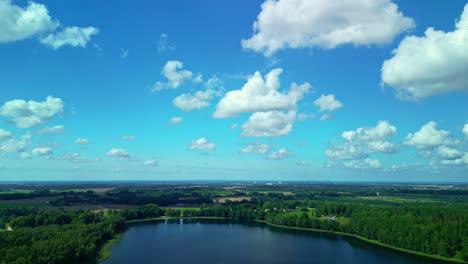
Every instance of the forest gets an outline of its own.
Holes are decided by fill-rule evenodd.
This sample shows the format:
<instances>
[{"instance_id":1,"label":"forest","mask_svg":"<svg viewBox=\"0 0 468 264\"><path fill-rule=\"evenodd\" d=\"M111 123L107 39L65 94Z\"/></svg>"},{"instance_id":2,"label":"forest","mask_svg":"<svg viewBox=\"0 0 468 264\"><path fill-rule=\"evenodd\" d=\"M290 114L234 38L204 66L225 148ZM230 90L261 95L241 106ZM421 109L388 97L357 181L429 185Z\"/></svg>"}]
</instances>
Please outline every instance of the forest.
<instances>
[{"instance_id":1,"label":"forest","mask_svg":"<svg viewBox=\"0 0 468 264\"><path fill-rule=\"evenodd\" d=\"M217 217L250 221L254 220L282 226L317 229L331 232L353 234L392 246L450 259L468 261L468 217L467 194L464 187L437 188L373 186L267 186L263 185L233 186L210 185L205 187L180 186L124 187L113 189L104 194L97 194L92 191L76 192L53 196L53 201L75 197L94 201L115 197L122 203L127 196L131 205L139 204L135 208L91 210L87 209L85 203L82 210L69 210L66 205L58 210L41 210L37 207L15 207L13 203L0 208L0 264L39 263L91 263L95 262L98 251L106 241L112 238L115 234L123 232L132 220L166 217L170 218L191 217ZM219 197L232 198L219 203Z\"/></svg>"}]
</instances>

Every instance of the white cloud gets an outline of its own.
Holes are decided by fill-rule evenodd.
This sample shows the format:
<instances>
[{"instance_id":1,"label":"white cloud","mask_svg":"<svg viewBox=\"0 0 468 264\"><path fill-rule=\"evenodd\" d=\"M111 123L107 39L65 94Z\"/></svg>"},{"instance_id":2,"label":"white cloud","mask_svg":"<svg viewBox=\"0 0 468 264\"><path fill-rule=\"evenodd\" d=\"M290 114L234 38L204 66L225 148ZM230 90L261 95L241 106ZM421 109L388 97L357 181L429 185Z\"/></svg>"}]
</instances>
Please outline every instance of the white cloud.
<instances>
[{"instance_id":1,"label":"white cloud","mask_svg":"<svg viewBox=\"0 0 468 264\"><path fill-rule=\"evenodd\" d=\"M11 132L7 131L3 129L0 129L0 142L3 141L7 140L12 138Z\"/></svg>"},{"instance_id":2,"label":"white cloud","mask_svg":"<svg viewBox=\"0 0 468 264\"><path fill-rule=\"evenodd\" d=\"M188 81L194 82L195 83L199 83L203 81L200 74L195 75L191 71L183 69L183 63L176 60L167 61L162 70L161 73L167 80L167 82L156 82L155 84L151 89L151 91L158 91L168 89L176 89L183 84Z\"/></svg>"},{"instance_id":3,"label":"white cloud","mask_svg":"<svg viewBox=\"0 0 468 264\"><path fill-rule=\"evenodd\" d=\"M5 153L9 153L24 152L27 148L27 147L30 142L31 136L28 134L23 135L20 140L16 140L16 138L12 136L8 137L8 133L3 133L4 137L4 139L0 141L0 154Z\"/></svg>"},{"instance_id":4,"label":"white cloud","mask_svg":"<svg viewBox=\"0 0 468 264\"><path fill-rule=\"evenodd\" d=\"M248 137L262 137L281 136L289 134L292 130L295 119L296 111L290 111L286 113L278 111L270 111L268 112L259 112L252 114L246 122L241 126L242 130L241 136Z\"/></svg>"},{"instance_id":5,"label":"white cloud","mask_svg":"<svg viewBox=\"0 0 468 264\"><path fill-rule=\"evenodd\" d=\"M297 161L296 164L298 166L310 166L311 165L310 162L305 161L301 160L302 161Z\"/></svg>"},{"instance_id":6,"label":"white cloud","mask_svg":"<svg viewBox=\"0 0 468 264\"><path fill-rule=\"evenodd\" d=\"M175 125L179 124L183 122L183 118L179 117L172 117L167 123L167 125Z\"/></svg>"},{"instance_id":7,"label":"white cloud","mask_svg":"<svg viewBox=\"0 0 468 264\"><path fill-rule=\"evenodd\" d=\"M21 128L28 128L44 124L48 122L57 114L63 112L63 103L61 99L48 96L45 102L41 102L18 100L13 100L5 103L0 109L0 115L12 118L8 121L12 123Z\"/></svg>"},{"instance_id":8,"label":"white cloud","mask_svg":"<svg viewBox=\"0 0 468 264\"><path fill-rule=\"evenodd\" d=\"M80 47L85 48L90 40L92 36L99 33L99 29L92 27L78 27L72 26L74 27L67 27L62 31L50 34L46 37L40 39L40 42L45 45L49 46L55 50L61 48L62 46L69 45L73 47Z\"/></svg>"},{"instance_id":9,"label":"white cloud","mask_svg":"<svg viewBox=\"0 0 468 264\"><path fill-rule=\"evenodd\" d=\"M240 153L248 153L261 154L265 154L269 152L270 148L271 148L275 145L262 144L264 143L258 142L252 142L254 143L250 143L250 145L243 149L242 149Z\"/></svg>"},{"instance_id":10,"label":"white cloud","mask_svg":"<svg viewBox=\"0 0 468 264\"><path fill-rule=\"evenodd\" d=\"M421 162L417 162L415 163L411 163L395 164L391 166L391 169L394 170L403 170L407 169L414 168L422 166L422 164Z\"/></svg>"},{"instance_id":11,"label":"white cloud","mask_svg":"<svg viewBox=\"0 0 468 264\"><path fill-rule=\"evenodd\" d=\"M300 113L299 115L298 113L297 119L300 121L304 121L310 118L314 118L316 116L313 114L306 114Z\"/></svg>"},{"instance_id":12,"label":"white cloud","mask_svg":"<svg viewBox=\"0 0 468 264\"><path fill-rule=\"evenodd\" d=\"M197 140L193 140L188 148L190 150L213 150L217 147L216 146L214 143L210 142L205 138L201 138Z\"/></svg>"},{"instance_id":13,"label":"white cloud","mask_svg":"<svg viewBox=\"0 0 468 264\"><path fill-rule=\"evenodd\" d=\"M251 38L241 41L242 48L264 53L267 57L279 50L287 48L303 48L320 47L326 49L331 49L346 44L352 44L356 46L389 43L399 34L414 27L414 21L398 11L398 6L390 0L340 0L336 1L320 0L267 0L262 4L261 9L253 26L253 34Z\"/></svg>"},{"instance_id":14,"label":"white cloud","mask_svg":"<svg viewBox=\"0 0 468 264\"><path fill-rule=\"evenodd\" d=\"M281 160L295 156L295 154L288 151L287 150L286 148L282 148L275 152L274 152L267 157L266 158L266 159Z\"/></svg>"},{"instance_id":15,"label":"white cloud","mask_svg":"<svg viewBox=\"0 0 468 264\"><path fill-rule=\"evenodd\" d=\"M90 144L90 141L87 139L83 138L79 138L75 140L75 143L78 144L82 144L82 145L86 144Z\"/></svg>"},{"instance_id":16,"label":"white cloud","mask_svg":"<svg viewBox=\"0 0 468 264\"><path fill-rule=\"evenodd\" d=\"M231 129L235 129L238 125L238 123L235 123L231 125L230 128Z\"/></svg>"},{"instance_id":17,"label":"white cloud","mask_svg":"<svg viewBox=\"0 0 468 264\"><path fill-rule=\"evenodd\" d=\"M204 91L198 91L194 93L196 94L182 94L176 97L173 101L174 106L175 106L180 109L187 112L196 109L200 109L206 107L210 105L209 101L213 99L214 95L216 95L216 91L209 89L208 89Z\"/></svg>"},{"instance_id":18,"label":"white cloud","mask_svg":"<svg viewBox=\"0 0 468 264\"><path fill-rule=\"evenodd\" d=\"M121 58L123 59L127 57L129 52L128 53L128 49L125 49L121 48L120 52L120 56L119 54L120 58Z\"/></svg>"},{"instance_id":19,"label":"white cloud","mask_svg":"<svg viewBox=\"0 0 468 264\"><path fill-rule=\"evenodd\" d=\"M468 123L466 124L465 124L462 130L463 133L465 137L465 139L468 139Z\"/></svg>"},{"instance_id":20,"label":"white cloud","mask_svg":"<svg viewBox=\"0 0 468 264\"><path fill-rule=\"evenodd\" d=\"M272 111L284 111L294 109L296 108L296 103L303 98L304 93L307 93L311 86L308 82L298 85L296 83L292 83L288 94L279 92L280 84L279 76L282 72L281 68L271 70L264 79L259 71L255 72L255 74L249 77L247 81L241 89L229 91L220 101L216 107L216 110L212 117L219 118L233 117L241 113L248 113Z\"/></svg>"},{"instance_id":21,"label":"white cloud","mask_svg":"<svg viewBox=\"0 0 468 264\"><path fill-rule=\"evenodd\" d=\"M466 4L460 19L456 23L456 30L449 32L438 31L432 28L428 28L425 32L425 36L420 37L414 36L408 36L403 39L397 48L393 52L393 57L383 63L382 70L382 83L393 87L396 91L396 96L403 100L415 100L441 93L453 91L468 91L468 47L468 4Z\"/></svg>"},{"instance_id":22,"label":"white cloud","mask_svg":"<svg viewBox=\"0 0 468 264\"><path fill-rule=\"evenodd\" d=\"M41 148L37 148L33 149L32 154L32 155L36 156L40 156L49 155L53 154L53 150L51 148L47 147L39 147Z\"/></svg>"},{"instance_id":23,"label":"white cloud","mask_svg":"<svg viewBox=\"0 0 468 264\"><path fill-rule=\"evenodd\" d=\"M335 118L335 116L333 115L327 114L325 114L321 116L320 120L330 120Z\"/></svg>"},{"instance_id":24,"label":"white cloud","mask_svg":"<svg viewBox=\"0 0 468 264\"><path fill-rule=\"evenodd\" d=\"M387 121L379 121L375 127L368 127L358 128L353 131L346 131L342 133L342 137L344 140L344 145L339 145L335 142L332 142L329 147L325 152L328 158L338 160L350 160L367 158L372 153L393 153L397 152L399 148L398 145L392 142L388 141L388 139L393 138L397 132L397 128L393 126Z\"/></svg>"},{"instance_id":25,"label":"white cloud","mask_svg":"<svg viewBox=\"0 0 468 264\"><path fill-rule=\"evenodd\" d=\"M437 130L437 122L431 121L421 127L421 129L413 134L413 133L408 134L403 143L404 145L413 146L419 149L431 149L443 145L453 145L457 143L457 142L451 135L449 131L441 130Z\"/></svg>"},{"instance_id":26,"label":"white cloud","mask_svg":"<svg viewBox=\"0 0 468 264\"><path fill-rule=\"evenodd\" d=\"M59 25L59 21L53 21L48 13L47 6L30 1L29 0L27 8L11 4L11 0L0 0L0 43L5 43L28 38L38 34L53 31Z\"/></svg>"},{"instance_id":27,"label":"white cloud","mask_svg":"<svg viewBox=\"0 0 468 264\"><path fill-rule=\"evenodd\" d=\"M462 157L458 158L459 159L447 160L442 160L441 163L445 165L468 165L468 152L465 152Z\"/></svg>"},{"instance_id":28,"label":"white cloud","mask_svg":"<svg viewBox=\"0 0 468 264\"><path fill-rule=\"evenodd\" d=\"M23 153L20 153L19 158L24 159L30 159L32 157L30 153L25 152L21 152Z\"/></svg>"},{"instance_id":29,"label":"white cloud","mask_svg":"<svg viewBox=\"0 0 468 264\"><path fill-rule=\"evenodd\" d=\"M175 46L170 44L169 45L168 39L168 35L163 33L163 34L160 35L160 39L158 40L157 49L159 53L164 53L168 52L173 51L175 50Z\"/></svg>"},{"instance_id":30,"label":"white cloud","mask_svg":"<svg viewBox=\"0 0 468 264\"><path fill-rule=\"evenodd\" d=\"M159 163L155 160L148 160L144 162L144 165L149 166L157 166L158 164Z\"/></svg>"},{"instance_id":31,"label":"white cloud","mask_svg":"<svg viewBox=\"0 0 468 264\"><path fill-rule=\"evenodd\" d=\"M114 157L122 159L132 159L136 157L132 154L128 152L123 149L112 148L112 149L105 153L107 156Z\"/></svg>"},{"instance_id":32,"label":"white cloud","mask_svg":"<svg viewBox=\"0 0 468 264\"><path fill-rule=\"evenodd\" d=\"M460 151L455 149L444 146L440 146L437 148L437 152L440 157L447 159L453 159L461 157L463 154L464 153Z\"/></svg>"},{"instance_id":33,"label":"white cloud","mask_svg":"<svg viewBox=\"0 0 468 264\"><path fill-rule=\"evenodd\" d=\"M135 136L123 136L119 138L122 138L120 139L128 140L132 140L138 138Z\"/></svg>"},{"instance_id":34,"label":"white cloud","mask_svg":"<svg viewBox=\"0 0 468 264\"><path fill-rule=\"evenodd\" d=\"M72 152L68 152L64 154L55 158L57 160L67 160L73 162L87 162L90 160L87 158L80 155L82 154Z\"/></svg>"},{"instance_id":35,"label":"white cloud","mask_svg":"<svg viewBox=\"0 0 468 264\"><path fill-rule=\"evenodd\" d=\"M333 111L342 107L343 105L340 101L336 100L334 95L333 94L327 95L326 96L322 94L320 97L313 102L314 105L320 108L319 112L328 111Z\"/></svg>"},{"instance_id":36,"label":"white cloud","mask_svg":"<svg viewBox=\"0 0 468 264\"><path fill-rule=\"evenodd\" d=\"M380 160L367 158L366 159L360 160L354 160L347 162L344 163L344 166L347 168L361 169L374 168L380 168L381 166Z\"/></svg>"},{"instance_id":37,"label":"white cloud","mask_svg":"<svg viewBox=\"0 0 468 264\"><path fill-rule=\"evenodd\" d=\"M46 127L42 129L36 131L37 134L47 135L54 134L61 134L65 133L65 130L63 125L57 125L59 126L50 127Z\"/></svg>"}]
</instances>

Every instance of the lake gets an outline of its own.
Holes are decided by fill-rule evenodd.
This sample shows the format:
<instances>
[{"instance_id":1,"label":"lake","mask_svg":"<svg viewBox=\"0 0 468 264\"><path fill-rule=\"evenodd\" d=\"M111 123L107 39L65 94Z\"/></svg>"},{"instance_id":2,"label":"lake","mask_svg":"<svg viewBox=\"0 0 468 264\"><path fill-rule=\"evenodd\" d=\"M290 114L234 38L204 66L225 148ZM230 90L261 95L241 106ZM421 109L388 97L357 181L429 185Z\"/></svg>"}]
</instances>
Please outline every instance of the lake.
<instances>
[{"instance_id":1,"label":"lake","mask_svg":"<svg viewBox=\"0 0 468 264\"><path fill-rule=\"evenodd\" d=\"M132 223L120 241L111 248L112 256L101 264L124 264L133 263L138 264L171 263L252 263L259 264L266 263L371 263L388 264L392 263L407 264L448 263L401 252L371 244L355 238L325 233L304 231L272 227L262 223L221 220L193 219L168 219L170 220Z\"/></svg>"}]
</instances>

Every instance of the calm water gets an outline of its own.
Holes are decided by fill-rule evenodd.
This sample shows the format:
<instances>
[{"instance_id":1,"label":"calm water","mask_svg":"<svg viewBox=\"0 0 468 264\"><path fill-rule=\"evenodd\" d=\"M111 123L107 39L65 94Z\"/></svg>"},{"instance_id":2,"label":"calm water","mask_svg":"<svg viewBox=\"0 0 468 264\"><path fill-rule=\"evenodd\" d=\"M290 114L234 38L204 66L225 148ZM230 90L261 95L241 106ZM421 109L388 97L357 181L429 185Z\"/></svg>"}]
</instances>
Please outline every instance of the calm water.
<instances>
[{"instance_id":1,"label":"calm water","mask_svg":"<svg viewBox=\"0 0 468 264\"><path fill-rule=\"evenodd\" d=\"M391 263L408 264L447 263L400 252L366 243L357 239L323 233L301 231L270 227L260 223L231 222L223 220L183 220L176 219L167 221L135 223L125 233L121 241L111 248L113 255L101 264L115 264L192 263L253 263L257 264L268 263L369 263L387 264Z\"/></svg>"}]
</instances>

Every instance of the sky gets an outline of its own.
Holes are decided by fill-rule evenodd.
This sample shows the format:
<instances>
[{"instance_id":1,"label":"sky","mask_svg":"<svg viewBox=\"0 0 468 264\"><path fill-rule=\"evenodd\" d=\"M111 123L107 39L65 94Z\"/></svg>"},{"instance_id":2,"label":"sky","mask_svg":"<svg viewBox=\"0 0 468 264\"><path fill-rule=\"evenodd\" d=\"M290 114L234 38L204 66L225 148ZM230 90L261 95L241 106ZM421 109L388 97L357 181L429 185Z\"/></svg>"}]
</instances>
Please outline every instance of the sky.
<instances>
[{"instance_id":1,"label":"sky","mask_svg":"<svg viewBox=\"0 0 468 264\"><path fill-rule=\"evenodd\" d=\"M468 182L468 2L464 0L441 1L361 0L206 0L138 1L46 0L0 0L0 181L89 180L197 180L430 182Z\"/></svg>"}]
</instances>

